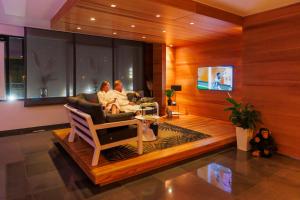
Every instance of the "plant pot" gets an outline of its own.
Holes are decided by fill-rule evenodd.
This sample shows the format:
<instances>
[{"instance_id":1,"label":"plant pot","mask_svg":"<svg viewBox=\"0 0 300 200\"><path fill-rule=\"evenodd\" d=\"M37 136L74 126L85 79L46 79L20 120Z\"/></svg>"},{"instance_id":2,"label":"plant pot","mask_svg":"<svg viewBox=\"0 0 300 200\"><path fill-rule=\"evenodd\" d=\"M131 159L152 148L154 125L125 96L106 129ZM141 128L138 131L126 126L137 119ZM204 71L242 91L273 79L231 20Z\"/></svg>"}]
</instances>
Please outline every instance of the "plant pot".
<instances>
[{"instance_id":1,"label":"plant pot","mask_svg":"<svg viewBox=\"0 0 300 200\"><path fill-rule=\"evenodd\" d=\"M172 104L172 99L170 98L167 100L168 106L171 106Z\"/></svg>"},{"instance_id":2,"label":"plant pot","mask_svg":"<svg viewBox=\"0 0 300 200\"><path fill-rule=\"evenodd\" d=\"M244 151L249 151L250 149L250 145L249 143L253 136L253 130L251 129L245 129L238 127L236 127L236 131L237 147L238 149Z\"/></svg>"}]
</instances>

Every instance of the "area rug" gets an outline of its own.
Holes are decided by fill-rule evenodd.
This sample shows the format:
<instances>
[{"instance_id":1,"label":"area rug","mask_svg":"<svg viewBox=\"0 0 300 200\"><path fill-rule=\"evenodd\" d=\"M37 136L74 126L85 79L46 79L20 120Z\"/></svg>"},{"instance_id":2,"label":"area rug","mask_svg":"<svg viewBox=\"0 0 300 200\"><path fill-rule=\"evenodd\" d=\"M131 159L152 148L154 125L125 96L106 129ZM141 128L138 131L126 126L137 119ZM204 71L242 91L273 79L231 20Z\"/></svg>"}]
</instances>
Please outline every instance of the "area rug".
<instances>
[{"instance_id":1,"label":"area rug","mask_svg":"<svg viewBox=\"0 0 300 200\"><path fill-rule=\"evenodd\" d=\"M172 147L187 143L196 141L210 137L209 135L192 130L184 128L174 125L167 123L160 123L158 130L158 139L154 141L150 142L143 142L144 150L144 154L150 153L156 151ZM136 141L128 144L101 151L102 156L109 161L119 161L124 160L138 156L137 151L137 146Z\"/></svg>"}]
</instances>

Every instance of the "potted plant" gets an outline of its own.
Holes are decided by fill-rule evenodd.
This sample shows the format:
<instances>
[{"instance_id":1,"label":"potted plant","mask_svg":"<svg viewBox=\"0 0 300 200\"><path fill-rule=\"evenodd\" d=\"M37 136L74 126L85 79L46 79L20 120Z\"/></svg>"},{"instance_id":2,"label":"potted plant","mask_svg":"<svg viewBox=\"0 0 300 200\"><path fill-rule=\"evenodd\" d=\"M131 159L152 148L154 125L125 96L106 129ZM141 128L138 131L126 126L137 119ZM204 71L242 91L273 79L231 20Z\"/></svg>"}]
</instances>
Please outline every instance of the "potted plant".
<instances>
[{"instance_id":1,"label":"potted plant","mask_svg":"<svg viewBox=\"0 0 300 200\"><path fill-rule=\"evenodd\" d=\"M99 77L101 77L101 64L96 61L98 60L94 61L96 60L92 57L90 57L89 60L89 65L90 73L87 74L91 75L90 79L93 86L93 90L94 90L93 92L97 93L97 92L99 88Z\"/></svg>"},{"instance_id":2,"label":"potted plant","mask_svg":"<svg viewBox=\"0 0 300 200\"><path fill-rule=\"evenodd\" d=\"M226 98L226 102L227 100L232 106L228 108L225 109L225 111L230 111L231 113L229 117L230 121L236 126L237 148L244 151L248 151L250 149L250 145L249 142L253 136L253 132L256 128L258 123L262 123L261 120L261 115L259 111L255 110L253 105L248 103L244 105L241 103L237 103L234 99L230 97L231 98Z\"/></svg>"},{"instance_id":3,"label":"potted plant","mask_svg":"<svg viewBox=\"0 0 300 200\"><path fill-rule=\"evenodd\" d=\"M167 103L168 101L168 106L171 106L172 104L172 99L171 98L174 94L174 90L170 89L167 89L165 92L165 93L168 98Z\"/></svg>"}]
</instances>

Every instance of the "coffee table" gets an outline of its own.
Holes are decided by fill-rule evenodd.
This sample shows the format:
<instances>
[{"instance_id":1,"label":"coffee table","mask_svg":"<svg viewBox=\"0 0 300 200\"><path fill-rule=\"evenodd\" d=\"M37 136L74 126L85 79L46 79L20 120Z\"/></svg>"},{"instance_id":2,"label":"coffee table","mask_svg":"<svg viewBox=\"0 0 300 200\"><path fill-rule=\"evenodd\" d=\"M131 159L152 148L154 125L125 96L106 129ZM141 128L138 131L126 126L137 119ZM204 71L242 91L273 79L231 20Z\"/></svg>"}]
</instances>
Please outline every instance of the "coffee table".
<instances>
[{"instance_id":1,"label":"coffee table","mask_svg":"<svg viewBox=\"0 0 300 200\"><path fill-rule=\"evenodd\" d=\"M159 122L157 121L161 118L157 115L138 115L134 118L137 119L141 121L143 125L143 141L153 141L157 139L153 131L150 127L150 123L151 124L155 122Z\"/></svg>"},{"instance_id":2,"label":"coffee table","mask_svg":"<svg viewBox=\"0 0 300 200\"><path fill-rule=\"evenodd\" d=\"M158 115L158 112L157 111L154 113L155 108L158 108L154 106L141 106L140 108L135 111L139 111L141 115L156 115L154 114ZM147 111L151 111L150 113L152 114L147 113Z\"/></svg>"}]
</instances>

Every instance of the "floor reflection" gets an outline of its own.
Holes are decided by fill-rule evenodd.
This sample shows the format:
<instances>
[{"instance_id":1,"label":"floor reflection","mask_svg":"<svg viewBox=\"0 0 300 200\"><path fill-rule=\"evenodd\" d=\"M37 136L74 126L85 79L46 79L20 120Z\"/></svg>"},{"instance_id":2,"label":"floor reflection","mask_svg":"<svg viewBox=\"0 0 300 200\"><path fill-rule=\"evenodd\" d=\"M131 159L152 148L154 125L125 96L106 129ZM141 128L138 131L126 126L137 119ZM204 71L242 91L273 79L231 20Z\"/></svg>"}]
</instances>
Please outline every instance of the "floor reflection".
<instances>
[{"instance_id":1,"label":"floor reflection","mask_svg":"<svg viewBox=\"0 0 300 200\"><path fill-rule=\"evenodd\" d=\"M197 176L205 180L212 185L226 192L231 193L232 191L232 170L219 164L213 163L211 163L201 168L197 169Z\"/></svg>"},{"instance_id":2,"label":"floor reflection","mask_svg":"<svg viewBox=\"0 0 300 200\"><path fill-rule=\"evenodd\" d=\"M64 149L56 143L50 132L23 135L0 138L0 199L53 200L67 199L78 200L90 200L94 199L109 200L138 200L142 199L155 200L188 200L211 199L234 200L255 199L300 200L299 190L300 186L300 161L276 154L271 159L254 158L248 153L238 151L233 148L198 158L170 167L162 168L156 171L140 175L126 180L103 186L94 185Z\"/></svg>"}]
</instances>

